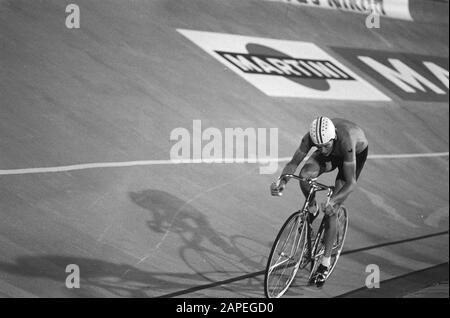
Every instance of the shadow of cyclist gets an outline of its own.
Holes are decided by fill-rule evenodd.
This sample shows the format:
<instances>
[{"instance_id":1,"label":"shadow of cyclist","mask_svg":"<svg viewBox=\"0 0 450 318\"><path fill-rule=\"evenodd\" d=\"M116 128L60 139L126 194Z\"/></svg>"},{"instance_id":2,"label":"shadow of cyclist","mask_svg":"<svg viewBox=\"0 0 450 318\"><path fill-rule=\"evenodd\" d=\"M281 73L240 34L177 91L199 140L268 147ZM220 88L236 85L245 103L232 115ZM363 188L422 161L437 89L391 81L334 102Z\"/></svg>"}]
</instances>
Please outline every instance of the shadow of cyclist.
<instances>
[{"instance_id":1,"label":"shadow of cyclist","mask_svg":"<svg viewBox=\"0 0 450 318\"><path fill-rule=\"evenodd\" d=\"M265 265L248 257L242 249L242 247L235 243L235 237L230 237L225 233L221 233L212 226L206 216L187 202L180 199L166 192L158 190L145 190L137 192L130 192L129 196L134 203L152 213L152 219L146 222L151 230L160 233L175 234L181 239L182 243L179 248L180 256L186 264L192 268L191 264L186 256L186 251L191 250L203 256L207 255L215 258L213 269L220 270L224 269L223 264L220 264L220 260L234 264L234 266L244 270L241 266L245 265L252 270L259 270ZM248 244L251 238L245 238Z\"/></svg>"}]
</instances>

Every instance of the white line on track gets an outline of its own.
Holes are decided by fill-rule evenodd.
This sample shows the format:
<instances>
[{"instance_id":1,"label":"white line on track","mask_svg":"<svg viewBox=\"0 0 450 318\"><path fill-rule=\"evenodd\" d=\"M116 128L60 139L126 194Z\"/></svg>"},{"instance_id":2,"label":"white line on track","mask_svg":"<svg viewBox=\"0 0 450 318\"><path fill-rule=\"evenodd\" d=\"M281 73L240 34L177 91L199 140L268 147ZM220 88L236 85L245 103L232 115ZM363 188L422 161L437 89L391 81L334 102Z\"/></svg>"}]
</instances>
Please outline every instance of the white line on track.
<instances>
[{"instance_id":1,"label":"white line on track","mask_svg":"<svg viewBox=\"0 0 450 318\"><path fill-rule=\"evenodd\" d=\"M60 172L64 172L78 170L83 170L99 168L110 168L125 167L140 166L163 165L194 164L204 163L205 164L250 163L255 163L266 164L270 162L288 162L292 157L283 157L281 158L245 159L238 158L217 160L199 159L175 160L143 160L137 161L115 162L90 163L61 166L32 168L14 169L0 169L0 175L17 175ZM379 154L369 155L367 159L402 159L413 158L440 157L449 156L449 152L438 152L436 153L423 153L401 154Z\"/></svg>"}]
</instances>

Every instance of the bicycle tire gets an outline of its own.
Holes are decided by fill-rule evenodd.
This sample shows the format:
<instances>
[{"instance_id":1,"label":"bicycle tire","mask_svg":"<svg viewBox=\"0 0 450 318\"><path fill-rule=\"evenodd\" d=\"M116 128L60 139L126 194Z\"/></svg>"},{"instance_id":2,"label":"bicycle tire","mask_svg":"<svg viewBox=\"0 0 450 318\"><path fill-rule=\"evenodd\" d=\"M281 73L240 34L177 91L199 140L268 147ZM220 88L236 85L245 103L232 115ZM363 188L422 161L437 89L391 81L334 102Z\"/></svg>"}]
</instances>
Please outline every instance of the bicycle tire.
<instances>
[{"instance_id":1,"label":"bicycle tire","mask_svg":"<svg viewBox=\"0 0 450 318\"><path fill-rule=\"evenodd\" d=\"M270 252L265 272L264 287L265 296L268 298L280 298L288 289L294 279L304 255L304 248L306 241L306 225L303 221L301 212L297 211L290 216L285 222L277 235ZM282 270L281 274L274 272L275 268L277 271ZM278 264L276 263L282 258L286 258ZM284 252L290 249L288 256ZM286 268L290 270L285 274ZM277 249L279 245L281 248Z\"/></svg>"}]
</instances>

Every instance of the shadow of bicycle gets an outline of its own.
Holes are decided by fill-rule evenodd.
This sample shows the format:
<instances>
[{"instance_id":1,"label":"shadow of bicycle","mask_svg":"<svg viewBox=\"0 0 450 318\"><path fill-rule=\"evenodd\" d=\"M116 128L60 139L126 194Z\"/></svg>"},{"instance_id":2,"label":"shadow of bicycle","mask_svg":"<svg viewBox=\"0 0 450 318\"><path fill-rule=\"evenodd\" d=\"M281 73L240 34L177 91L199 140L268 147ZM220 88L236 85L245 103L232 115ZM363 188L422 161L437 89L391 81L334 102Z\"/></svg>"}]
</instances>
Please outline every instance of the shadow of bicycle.
<instances>
[{"instance_id":1,"label":"shadow of bicycle","mask_svg":"<svg viewBox=\"0 0 450 318\"><path fill-rule=\"evenodd\" d=\"M166 255L179 264L178 268L185 266L185 269L174 272L165 269L160 259L158 265L151 267L153 255L151 251L155 246L149 246L149 259L138 267L135 261L116 263L103 259L80 257L73 255L34 255L20 256L10 262L0 262L0 272L17 276L51 280L51 282L36 281L36 285L43 288L33 288L36 295L45 297L49 295L87 297L154 297L181 290L187 290L195 286L207 285L218 281L236 277L264 269L268 246L254 239L240 235L228 235L225 230L220 231L209 221L207 216L188 203L166 192L157 190L146 190L129 193L129 198L136 204L150 213L150 217L147 222L148 230L168 236L176 235L178 255ZM65 270L68 264L76 264L80 267L81 288L68 290L64 284L68 274ZM244 279L238 283L240 292L254 293L257 288L254 284L262 284L254 279ZM208 289L224 290L220 285ZM156 271L142 270L147 268L156 268ZM161 249L164 253L164 244Z\"/></svg>"},{"instance_id":2,"label":"shadow of bicycle","mask_svg":"<svg viewBox=\"0 0 450 318\"><path fill-rule=\"evenodd\" d=\"M147 223L149 229L157 233L164 233L177 236L179 244L178 248L180 260L191 270L204 280L208 281L225 279L250 272L262 270L265 266L266 256L269 246L254 239L240 235L230 235L223 230L219 231L220 225L214 226L205 215L190 204L166 192L158 190L145 190L137 192L132 192L128 195L135 204L150 212L151 218Z\"/></svg>"}]
</instances>

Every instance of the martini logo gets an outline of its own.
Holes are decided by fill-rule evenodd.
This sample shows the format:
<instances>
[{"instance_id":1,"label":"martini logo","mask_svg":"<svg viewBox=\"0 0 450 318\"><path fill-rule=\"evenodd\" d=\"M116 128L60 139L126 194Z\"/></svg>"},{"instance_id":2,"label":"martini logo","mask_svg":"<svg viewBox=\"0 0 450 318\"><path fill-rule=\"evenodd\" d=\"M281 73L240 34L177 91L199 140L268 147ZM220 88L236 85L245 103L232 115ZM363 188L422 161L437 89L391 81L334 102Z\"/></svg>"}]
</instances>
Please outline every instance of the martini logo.
<instances>
[{"instance_id":1,"label":"martini logo","mask_svg":"<svg viewBox=\"0 0 450 318\"><path fill-rule=\"evenodd\" d=\"M295 59L293 58L280 58L280 55L276 56L271 56L244 54L239 54L228 52L223 52L215 51L222 57L232 63L241 70L246 73L254 74L281 75L294 78L324 79L322 78L332 79L353 80L355 79L328 60L324 60Z\"/></svg>"},{"instance_id":2,"label":"martini logo","mask_svg":"<svg viewBox=\"0 0 450 318\"><path fill-rule=\"evenodd\" d=\"M335 51L370 75L390 91L404 100L419 101L441 101L448 102L449 96L449 62L448 58L415 54L368 50L364 49L354 49L334 47Z\"/></svg>"},{"instance_id":3,"label":"martini logo","mask_svg":"<svg viewBox=\"0 0 450 318\"><path fill-rule=\"evenodd\" d=\"M267 95L275 97L294 97L324 99L347 100L385 101L391 100L389 98L317 46L311 43L269 39L217 33L186 30L177 30L182 34L255 87Z\"/></svg>"}]
</instances>

